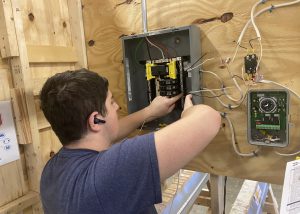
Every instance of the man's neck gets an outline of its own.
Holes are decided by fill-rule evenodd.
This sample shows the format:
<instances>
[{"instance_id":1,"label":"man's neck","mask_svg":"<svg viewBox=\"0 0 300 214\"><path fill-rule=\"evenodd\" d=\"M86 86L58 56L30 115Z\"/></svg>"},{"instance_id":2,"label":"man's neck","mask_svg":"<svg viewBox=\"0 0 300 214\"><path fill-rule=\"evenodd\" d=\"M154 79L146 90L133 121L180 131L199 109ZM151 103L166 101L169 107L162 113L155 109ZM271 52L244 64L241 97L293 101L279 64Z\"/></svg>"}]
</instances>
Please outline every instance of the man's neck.
<instances>
[{"instance_id":1,"label":"man's neck","mask_svg":"<svg viewBox=\"0 0 300 214\"><path fill-rule=\"evenodd\" d=\"M102 138L96 137L93 135L91 136L86 136L82 139L78 141L72 143L66 146L65 147L69 149L87 149L94 150L99 152L105 150L106 150L112 145L108 141Z\"/></svg>"}]
</instances>

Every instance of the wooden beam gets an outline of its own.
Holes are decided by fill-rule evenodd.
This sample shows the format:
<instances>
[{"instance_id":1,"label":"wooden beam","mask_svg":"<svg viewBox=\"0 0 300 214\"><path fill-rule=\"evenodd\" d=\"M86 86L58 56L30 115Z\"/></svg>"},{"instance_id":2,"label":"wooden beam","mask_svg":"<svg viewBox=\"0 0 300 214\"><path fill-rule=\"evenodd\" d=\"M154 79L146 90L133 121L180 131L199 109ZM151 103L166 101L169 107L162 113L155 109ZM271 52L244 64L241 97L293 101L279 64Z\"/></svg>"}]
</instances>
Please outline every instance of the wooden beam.
<instances>
[{"instance_id":1,"label":"wooden beam","mask_svg":"<svg viewBox=\"0 0 300 214\"><path fill-rule=\"evenodd\" d=\"M211 205L212 213L221 214L223 214L224 208L224 182L225 184L224 176L220 176L211 174L210 179L210 184L211 190L210 188L211 198Z\"/></svg>"},{"instance_id":2,"label":"wooden beam","mask_svg":"<svg viewBox=\"0 0 300 214\"><path fill-rule=\"evenodd\" d=\"M68 0L69 15L70 19L70 24L72 37L73 45L76 49L78 57L78 61L75 65L76 68L87 68L87 57L85 39L83 21L81 0Z\"/></svg>"},{"instance_id":3,"label":"wooden beam","mask_svg":"<svg viewBox=\"0 0 300 214\"><path fill-rule=\"evenodd\" d=\"M19 144L28 144L32 143L32 139L31 135L30 126L29 120L27 112L28 112L26 104L25 95L24 90L20 89L12 89L11 91L11 95L14 112L16 125L17 129L17 135Z\"/></svg>"},{"instance_id":4,"label":"wooden beam","mask_svg":"<svg viewBox=\"0 0 300 214\"><path fill-rule=\"evenodd\" d=\"M34 191L39 192L39 183L43 164L42 163L40 148L40 143L35 105L33 91L33 86L31 72L29 66L27 51L25 40L21 10L20 3L21 0L11 0L12 5L13 17L15 26L15 30L19 52L20 53L19 57L12 57L10 61L12 70L13 77L14 87L23 91L23 96L25 97L27 110L26 114L28 115L30 127L31 136L32 140L32 144L24 145L27 173L29 177L29 182L30 190Z\"/></svg>"},{"instance_id":5,"label":"wooden beam","mask_svg":"<svg viewBox=\"0 0 300 214\"><path fill-rule=\"evenodd\" d=\"M39 194L36 192L31 191L25 195L5 205L1 207L0 208L0 214L6 214L17 213L22 211L26 208L35 204L39 202Z\"/></svg>"},{"instance_id":6,"label":"wooden beam","mask_svg":"<svg viewBox=\"0 0 300 214\"><path fill-rule=\"evenodd\" d=\"M27 45L28 57L29 63L46 63L73 62L77 62L78 60L77 53L75 47L52 46L39 46Z\"/></svg>"},{"instance_id":7,"label":"wooden beam","mask_svg":"<svg viewBox=\"0 0 300 214\"><path fill-rule=\"evenodd\" d=\"M4 58L15 56L19 55L15 30L14 25L14 21L12 13L11 1L7 1L3 0L1 1L0 2L0 43L1 57Z\"/></svg>"}]
</instances>

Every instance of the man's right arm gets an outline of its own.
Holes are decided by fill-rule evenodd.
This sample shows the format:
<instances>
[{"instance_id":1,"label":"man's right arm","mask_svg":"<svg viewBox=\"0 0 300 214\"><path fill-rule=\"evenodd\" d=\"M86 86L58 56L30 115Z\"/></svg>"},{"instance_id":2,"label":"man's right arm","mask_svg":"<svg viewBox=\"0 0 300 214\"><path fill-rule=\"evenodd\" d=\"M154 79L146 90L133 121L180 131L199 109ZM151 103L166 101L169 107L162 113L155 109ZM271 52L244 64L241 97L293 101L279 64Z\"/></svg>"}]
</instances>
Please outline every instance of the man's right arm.
<instances>
[{"instance_id":1,"label":"man's right arm","mask_svg":"<svg viewBox=\"0 0 300 214\"><path fill-rule=\"evenodd\" d=\"M192 105L191 96L186 96L185 107L181 119L158 131L154 135L160 173L160 179L164 180L172 175L177 171L183 167L208 145L209 142L215 137L219 130L221 118L219 112L206 105Z\"/></svg>"}]
</instances>

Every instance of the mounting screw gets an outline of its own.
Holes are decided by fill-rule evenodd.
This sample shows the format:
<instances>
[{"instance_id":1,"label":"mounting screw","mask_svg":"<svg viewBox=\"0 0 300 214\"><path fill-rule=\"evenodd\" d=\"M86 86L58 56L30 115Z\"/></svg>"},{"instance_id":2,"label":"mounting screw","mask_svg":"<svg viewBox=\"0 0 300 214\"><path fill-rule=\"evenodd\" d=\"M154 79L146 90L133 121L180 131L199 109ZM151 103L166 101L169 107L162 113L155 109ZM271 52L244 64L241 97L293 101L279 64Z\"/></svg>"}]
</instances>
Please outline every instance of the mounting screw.
<instances>
[{"instance_id":1,"label":"mounting screw","mask_svg":"<svg viewBox=\"0 0 300 214\"><path fill-rule=\"evenodd\" d=\"M176 37L174 42L176 43L174 44L180 44L181 41L179 37Z\"/></svg>"}]
</instances>

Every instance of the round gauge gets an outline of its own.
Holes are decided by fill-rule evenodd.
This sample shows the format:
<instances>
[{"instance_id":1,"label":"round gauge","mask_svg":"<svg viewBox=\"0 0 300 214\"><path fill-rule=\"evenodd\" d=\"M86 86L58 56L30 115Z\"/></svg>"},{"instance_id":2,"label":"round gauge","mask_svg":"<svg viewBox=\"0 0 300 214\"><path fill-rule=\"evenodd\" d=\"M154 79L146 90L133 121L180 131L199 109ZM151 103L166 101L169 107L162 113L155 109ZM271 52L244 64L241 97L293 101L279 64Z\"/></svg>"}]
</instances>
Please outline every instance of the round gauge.
<instances>
[{"instance_id":1,"label":"round gauge","mask_svg":"<svg viewBox=\"0 0 300 214\"><path fill-rule=\"evenodd\" d=\"M259 108L261 112L266 113L272 113L276 110L277 106L276 100L275 100L272 98L262 98L259 102Z\"/></svg>"}]
</instances>

